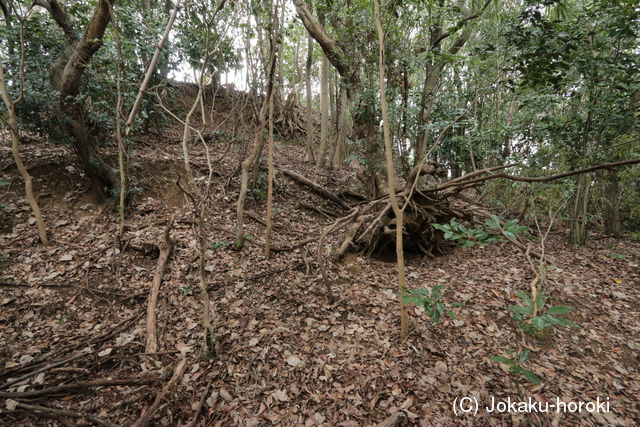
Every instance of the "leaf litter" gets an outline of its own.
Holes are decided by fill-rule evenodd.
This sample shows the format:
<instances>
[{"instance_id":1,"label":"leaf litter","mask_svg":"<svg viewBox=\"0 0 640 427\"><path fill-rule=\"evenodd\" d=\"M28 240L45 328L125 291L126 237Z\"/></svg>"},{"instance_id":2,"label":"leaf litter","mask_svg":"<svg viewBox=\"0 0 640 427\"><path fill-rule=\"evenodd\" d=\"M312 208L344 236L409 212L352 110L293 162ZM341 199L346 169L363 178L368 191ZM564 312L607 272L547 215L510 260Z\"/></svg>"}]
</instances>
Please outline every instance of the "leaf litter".
<instances>
[{"instance_id":1,"label":"leaf litter","mask_svg":"<svg viewBox=\"0 0 640 427\"><path fill-rule=\"evenodd\" d=\"M66 148L25 146L25 157L30 164L60 164L58 169L33 170L37 194L47 194L42 207L48 224L54 224L52 247L37 246L28 206L16 182L1 191L12 228L0 240L0 385L49 365L82 354L69 362L28 377L1 391L14 394L97 380L132 379L132 384L85 388L60 395L47 395L39 404L76 413L90 414L115 424L131 425L154 399L182 357L188 358L186 373L152 420L157 425L186 424L203 399L199 420L207 425L338 425L349 426L374 425L401 410L410 425L475 425L560 423L564 425L632 425L640 420L640 321L640 245L629 240L597 239L580 248L566 246L562 234L551 235L546 247L557 267L549 272L545 291L555 303L576 307L570 317L581 329L556 329L548 341L525 338L510 317L507 307L518 302L514 291L526 288L532 277L523 254L504 244L453 252L437 259L409 258L407 267L409 288L444 285L444 301L461 303L455 317L434 326L421 308L410 308L411 333L407 342L400 342L395 263L351 254L327 270L336 301L329 304L315 260L302 249L277 253L265 260L260 245L265 227L247 217L245 227L254 242L238 253L230 246L238 185L234 172L239 159L230 155L220 163L208 220L207 278L219 351L211 358L202 358L196 251L188 205L162 193L175 179L168 158L179 157L179 147L167 143L160 151L141 145L132 159L143 167L142 192L131 204L123 246L116 243L116 212L93 201L78 170L71 167L73 156ZM521 384L521 396L550 401L610 399L611 413L546 415L480 413L474 417L456 418L452 405L455 398L473 396L482 402L516 396L508 375L490 358L520 342L535 353L526 366L542 379L542 385ZM274 247L319 234L331 220L298 206L299 199L330 208L329 203L278 173L276 177ZM176 245L162 282L158 311L159 352L144 354L146 301L165 224L170 217L178 218L171 235ZM335 190L353 189L354 173L345 169L328 173L302 162L302 148L289 146L279 150L275 161ZM35 425L43 421L19 406L29 401L2 396L0 420L11 425ZM249 200L246 211L255 218L264 219L264 200ZM205 164L202 152L192 160ZM65 177L67 185L51 185ZM612 260L610 252L623 255Z\"/></svg>"}]
</instances>

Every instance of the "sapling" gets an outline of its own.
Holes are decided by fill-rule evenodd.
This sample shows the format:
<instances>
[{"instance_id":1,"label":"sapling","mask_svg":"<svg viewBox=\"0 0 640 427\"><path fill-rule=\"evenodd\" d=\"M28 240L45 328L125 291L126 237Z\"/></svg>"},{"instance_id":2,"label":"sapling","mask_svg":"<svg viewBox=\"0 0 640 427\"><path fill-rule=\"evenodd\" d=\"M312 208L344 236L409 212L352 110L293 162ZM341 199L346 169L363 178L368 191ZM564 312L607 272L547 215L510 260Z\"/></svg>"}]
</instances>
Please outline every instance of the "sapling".
<instances>
[{"instance_id":1,"label":"sapling","mask_svg":"<svg viewBox=\"0 0 640 427\"><path fill-rule=\"evenodd\" d=\"M511 374L517 374L524 376L527 380L536 385L540 385L540 379L531 371L522 367L521 364L525 362L529 359L531 351L529 349L525 348L519 352L515 352L513 347L509 347L505 355L496 355L491 358L491 360L508 366L508 369ZM512 379L519 389L519 383L516 375L513 375Z\"/></svg>"},{"instance_id":2,"label":"sapling","mask_svg":"<svg viewBox=\"0 0 640 427\"><path fill-rule=\"evenodd\" d=\"M444 314L454 320L456 319L455 315L452 311L447 309L445 305L441 300L442 296L442 290L443 286L435 286L431 289L425 288L407 290L407 294L402 297L404 304L413 303L424 308L425 311L433 323L438 323Z\"/></svg>"},{"instance_id":3,"label":"sapling","mask_svg":"<svg viewBox=\"0 0 640 427\"><path fill-rule=\"evenodd\" d=\"M514 319L518 324L520 328L528 334L534 336L540 336L545 329L560 326L579 327L578 325L564 318L558 316L570 313L574 310L572 307L559 305L550 307L544 310L545 303L548 298L545 294L539 293L533 298L528 294L523 291L519 290L515 292L524 305L514 305L509 307L509 311L511 312Z\"/></svg>"}]
</instances>

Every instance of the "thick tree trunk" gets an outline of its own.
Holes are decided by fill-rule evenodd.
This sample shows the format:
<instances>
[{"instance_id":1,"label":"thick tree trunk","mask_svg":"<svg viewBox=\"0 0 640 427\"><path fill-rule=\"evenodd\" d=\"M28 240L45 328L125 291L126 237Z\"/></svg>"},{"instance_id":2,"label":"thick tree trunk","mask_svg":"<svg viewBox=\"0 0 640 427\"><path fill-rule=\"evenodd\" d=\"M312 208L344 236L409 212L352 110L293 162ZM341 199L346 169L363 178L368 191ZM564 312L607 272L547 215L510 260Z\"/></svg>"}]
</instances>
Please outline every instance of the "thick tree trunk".
<instances>
[{"instance_id":1,"label":"thick tree trunk","mask_svg":"<svg viewBox=\"0 0 640 427\"><path fill-rule=\"evenodd\" d=\"M90 132L91 127L87 120L86 114L83 104L76 99L80 92L81 78L90 60L102 45L102 39L110 18L109 8L114 4L116 0L100 0L87 26L83 37L79 40L66 13L57 0L41 0L33 3L45 8L65 33L67 44L64 55L57 60L50 72L50 77L55 88L59 90L61 110L64 116L62 122L62 130L73 138L73 145L81 165L98 195L102 198L114 187L118 179L113 169L100 157L96 146L96 142Z\"/></svg>"},{"instance_id":2,"label":"thick tree trunk","mask_svg":"<svg viewBox=\"0 0 640 427\"><path fill-rule=\"evenodd\" d=\"M358 63L349 56L338 42L327 33L323 26L313 16L304 0L293 0L297 12L302 22L309 34L321 47L326 57L343 79L349 90L349 95L355 104L362 100L363 88L358 71ZM378 184L379 180L374 165L380 161L382 157L381 149L375 136L377 127L375 116L366 102L362 102L358 107L353 109L353 124L357 139L364 143L368 162L367 175L367 189L373 197L378 194Z\"/></svg>"}]
</instances>

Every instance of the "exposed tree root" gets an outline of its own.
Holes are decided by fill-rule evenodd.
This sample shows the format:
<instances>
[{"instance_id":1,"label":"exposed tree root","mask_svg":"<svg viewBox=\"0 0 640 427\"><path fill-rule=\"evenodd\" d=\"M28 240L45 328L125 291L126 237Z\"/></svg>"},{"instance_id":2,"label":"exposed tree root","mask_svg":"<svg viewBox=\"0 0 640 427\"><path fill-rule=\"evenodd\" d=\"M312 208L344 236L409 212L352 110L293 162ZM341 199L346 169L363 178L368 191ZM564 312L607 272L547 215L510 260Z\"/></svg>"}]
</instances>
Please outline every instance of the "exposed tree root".
<instances>
[{"instance_id":1,"label":"exposed tree root","mask_svg":"<svg viewBox=\"0 0 640 427\"><path fill-rule=\"evenodd\" d=\"M426 187L418 187L420 175L431 175L435 177L442 177L442 170L435 164L428 163L414 168L404 188L395 193L404 212L403 237L404 249L432 257L445 254L455 244L445 239L442 232L434 228L433 224L449 223L452 218L462 221L478 222L491 215L491 211L479 205L471 198L462 193L465 190L476 187L489 180L499 178L524 182L547 182L601 169L609 169L639 163L640 159L635 159L598 165L549 177L526 177L507 174L500 171L517 165L512 164L478 170L458 178ZM349 211L348 215L339 218L326 228L320 237L306 239L295 244L289 249L299 247L316 240L320 239L319 262L322 271L323 262L322 243L328 235L343 229L344 236L339 247L334 251L333 260L339 260L347 251L359 251L368 255L381 253L395 246L396 226L389 196L382 197L351 207L344 201L321 185L295 172L280 168L283 173L319 195ZM527 245L519 240L508 238L507 240L523 251L527 252ZM529 249L530 255L540 258L545 255ZM545 256L547 261L554 261Z\"/></svg>"}]
</instances>

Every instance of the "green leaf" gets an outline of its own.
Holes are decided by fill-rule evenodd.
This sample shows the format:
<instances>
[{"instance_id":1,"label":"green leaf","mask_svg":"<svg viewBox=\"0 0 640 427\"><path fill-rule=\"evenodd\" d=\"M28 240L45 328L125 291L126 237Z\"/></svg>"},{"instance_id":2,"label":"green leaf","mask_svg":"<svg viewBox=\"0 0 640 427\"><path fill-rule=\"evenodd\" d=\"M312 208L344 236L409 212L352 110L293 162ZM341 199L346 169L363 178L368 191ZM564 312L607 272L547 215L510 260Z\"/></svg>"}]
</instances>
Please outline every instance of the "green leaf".
<instances>
[{"instance_id":1,"label":"green leaf","mask_svg":"<svg viewBox=\"0 0 640 427\"><path fill-rule=\"evenodd\" d=\"M408 304L412 303L417 305L418 306L422 306L425 299L418 296L408 295L406 295L402 297L402 300L404 304Z\"/></svg>"},{"instance_id":2,"label":"green leaf","mask_svg":"<svg viewBox=\"0 0 640 427\"><path fill-rule=\"evenodd\" d=\"M522 350L519 356L519 360L521 363L527 361L529 358L530 354L530 350L525 348L525 349Z\"/></svg>"},{"instance_id":3,"label":"green leaf","mask_svg":"<svg viewBox=\"0 0 640 427\"><path fill-rule=\"evenodd\" d=\"M532 383L536 385L540 385L540 380L532 371L519 367L519 369L520 373L524 376Z\"/></svg>"},{"instance_id":4,"label":"green leaf","mask_svg":"<svg viewBox=\"0 0 640 427\"><path fill-rule=\"evenodd\" d=\"M503 235L508 238L514 240L516 239L516 235L514 233L505 230L504 232L503 230Z\"/></svg>"},{"instance_id":5,"label":"green leaf","mask_svg":"<svg viewBox=\"0 0 640 427\"><path fill-rule=\"evenodd\" d=\"M450 232L451 230L449 226L445 224L446 225L437 224L435 223L431 225L436 229L445 232L449 231Z\"/></svg>"},{"instance_id":6,"label":"green leaf","mask_svg":"<svg viewBox=\"0 0 640 427\"><path fill-rule=\"evenodd\" d=\"M518 306L509 306L509 310L514 313L523 314L531 314L533 311L532 307Z\"/></svg>"},{"instance_id":7,"label":"green leaf","mask_svg":"<svg viewBox=\"0 0 640 427\"><path fill-rule=\"evenodd\" d=\"M563 318L557 318L558 321L557 324L563 326L578 328L580 328L581 327L577 324L573 322Z\"/></svg>"},{"instance_id":8,"label":"green leaf","mask_svg":"<svg viewBox=\"0 0 640 427\"><path fill-rule=\"evenodd\" d=\"M486 220L485 224L489 227L493 229L499 229L500 225L500 220L498 216L496 215L492 215Z\"/></svg>"},{"instance_id":9,"label":"green leaf","mask_svg":"<svg viewBox=\"0 0 640 427\"><path fill-rule=\"evenodd\" d=\"M544 316L536 316L532 318L531 319L531 326L532 326L538 330L543 330L543 329L552 325L548 321Z\"/></svg>"},{"instance_id":10,"label":"green leaf","mask_svg":"<svg viewBox=\"0 0 640 427\"><path fill-rule=\"evenodd\" d=\"M432 296L436 299L440 299L441 298L443 286L442 285L438 285L438 286L433 287L431 291Z\"/></svg>"},{"instance_id":11,"label":"green leaf","mask_svg":"<svg viewBox=\"0 0 640 427\"><path fill-rule=\"evenodd\" d=\"M491 356L491 360L497 362L506 364L511 366L515 365L515 362L507 358L502 356L497 355L492 357Z\"/></svg>"},{"instance_id":12,"label":"green leaf","mask_svg":"<svg viewBox=\"0 0 640 427\"><path fill-rule=\"evenodd\" d=\"M551 306L547 311L548 314L556 315L560 315L567 314L573 311L574 309L573 307L565 306Z\"/></svg>"},{"instance_id":13,"label":"green leaf","mask_svg":"<svg viewBox=\"0 0 640 427\"><path fill-rule=\"evenodd\" d=\"M529 295L523 291L522 290L518 290L517 289L516 294L525 304L529 306L533 306L533 303Z\"/></svg>"}]
</instances>

